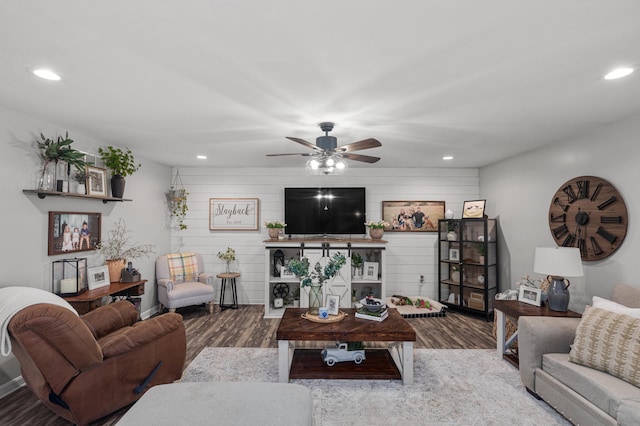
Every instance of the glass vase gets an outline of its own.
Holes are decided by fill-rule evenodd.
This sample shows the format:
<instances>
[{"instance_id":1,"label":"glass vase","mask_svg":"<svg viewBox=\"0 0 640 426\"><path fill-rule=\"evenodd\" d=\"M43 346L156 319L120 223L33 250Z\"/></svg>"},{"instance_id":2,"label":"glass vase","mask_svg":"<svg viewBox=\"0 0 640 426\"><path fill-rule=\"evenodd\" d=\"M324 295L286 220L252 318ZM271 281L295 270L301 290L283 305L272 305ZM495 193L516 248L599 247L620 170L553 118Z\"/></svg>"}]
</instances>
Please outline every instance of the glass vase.
<instances>
[{"instance_id":1,"label":"glass vase","mask_svg":"<svg viewBox=\"0 0 640 426\"><path fill-rule=\"evenodd\" d=\"M38 173L37 188L38 190L47 191L53 191L55 188L55 176L53 172L54 168L51 163L44 163L42 169Z\"/></svg>"},{"instance_id":2,"label":"glass vase","mask_svg":"<svg viewBox=\"0 0 640 426\"><path fill-rule=\"evenodd\" d=\"M309 289L309 300L308 315L319 315L319 309L322 303L322 285L312 284Z\"/></svg>"},{"instance_id":3,"label":"glass vase","mask_svg":"<svg viewBox=\"0 0 640 426\"><path fill-rule=\"evenodd\" d=\"M231 272L231 268L230 266L231 262L229 261L227 261L226 264L226 268L225 273L229 273Z\"/></svg>"}]
</instances>

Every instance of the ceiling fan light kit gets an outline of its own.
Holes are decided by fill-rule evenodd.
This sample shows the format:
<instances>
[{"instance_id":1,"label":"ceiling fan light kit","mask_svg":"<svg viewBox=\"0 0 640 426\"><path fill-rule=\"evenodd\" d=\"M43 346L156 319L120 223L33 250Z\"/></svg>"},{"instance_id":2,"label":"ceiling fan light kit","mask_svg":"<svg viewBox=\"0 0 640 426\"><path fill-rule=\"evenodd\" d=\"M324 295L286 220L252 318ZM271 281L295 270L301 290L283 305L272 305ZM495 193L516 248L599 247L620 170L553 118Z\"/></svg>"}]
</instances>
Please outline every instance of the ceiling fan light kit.
<instances>
[{"instance_id":1,"label":"ceiling fan light kit","mask_svg":"<svg viewBox=\"0 0 640 426\"><path fill-rule=\"evenodd\" d=\"M310 174L324 175L336 175L345 173L348 167L345 159L369 163L374 163L380 160L380 158L366 155L351 153L355 151L379 147L382 145L377 139L370 138L338 147L337 142L337 137L327 135L334 128L334 123L330 122L323 122L318 124L325 135L316 138L316 144L314 145L302 139L294 137L288 137L286 138L313 150L312 153L269 154L266 156L280 156L297 155L313 157L306 162L306 169Z\"/></svg>"}]
</instances>

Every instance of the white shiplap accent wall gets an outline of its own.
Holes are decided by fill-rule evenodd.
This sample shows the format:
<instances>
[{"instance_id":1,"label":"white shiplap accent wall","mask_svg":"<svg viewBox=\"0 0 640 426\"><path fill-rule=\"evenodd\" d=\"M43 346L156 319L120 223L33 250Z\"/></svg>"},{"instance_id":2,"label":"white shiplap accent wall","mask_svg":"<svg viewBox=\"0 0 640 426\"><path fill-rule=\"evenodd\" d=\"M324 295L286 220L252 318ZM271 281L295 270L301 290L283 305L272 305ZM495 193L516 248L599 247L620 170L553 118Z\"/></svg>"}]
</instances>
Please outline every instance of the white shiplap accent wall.
<instances>
[{"instance_id":1,"label":"white shiplap accent wall","mask_svg":"<svg viewBox=\"0 0 640 426\"><path fill-rule=\"evenodd\" d=\"M478 198L479 190L478 170L465 168L397 169L373 167L367 168L351 168L344 176L313 176L306 174L302 163L298 168L214 168L196 167L179 169L182 181L189 194L188 200L189 210L185 223L189 226L185 231L172 230L171 243L172 251L197 251L203 254L207 271L216 273L224 270L224 263L217 258L216 254L230 246L237 250L237 268L242 275L238 280L238 297L241 304L264 304L264 240L268 238L266 229L263 225L264 220L284 220L284 187L366 187L367 220L377 220L381 218L381 202L399 200L422 200L445 201L447 207L452 209L456 217L460 217L463 201ZM437 252L436 233L388 233L384 237L387 241L387 294L421 295L433 298L437 297L436 274ZM209 198L258 198L260 202L259 231L209 231ZM418 283L420 274L425 276L425 283L421 288Z\"/></svg>"}]
</instances>

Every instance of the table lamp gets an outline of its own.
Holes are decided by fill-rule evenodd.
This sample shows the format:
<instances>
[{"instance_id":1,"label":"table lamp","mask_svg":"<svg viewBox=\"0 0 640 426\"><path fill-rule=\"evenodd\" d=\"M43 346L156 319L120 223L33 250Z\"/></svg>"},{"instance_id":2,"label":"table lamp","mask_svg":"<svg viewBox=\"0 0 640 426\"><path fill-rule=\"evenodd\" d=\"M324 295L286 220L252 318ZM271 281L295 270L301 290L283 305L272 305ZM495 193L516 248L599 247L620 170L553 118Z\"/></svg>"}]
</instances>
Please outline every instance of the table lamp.
<instances>
[{"instance_id":1,"label":"table lamp","mask_svg":"<svg viewBox=\"0 0 640 426\"><path fill-rule=\"evenodd\" d=\"M568 289L570 282L565 277L574 277L583 276L582 262L579 249L566 247L536 247L534 265L534 272L544 274L550 276L550 286L548 290L548 304L550 310L565 312L568 310L570 295Z\"/></svg>"}]
</instances>

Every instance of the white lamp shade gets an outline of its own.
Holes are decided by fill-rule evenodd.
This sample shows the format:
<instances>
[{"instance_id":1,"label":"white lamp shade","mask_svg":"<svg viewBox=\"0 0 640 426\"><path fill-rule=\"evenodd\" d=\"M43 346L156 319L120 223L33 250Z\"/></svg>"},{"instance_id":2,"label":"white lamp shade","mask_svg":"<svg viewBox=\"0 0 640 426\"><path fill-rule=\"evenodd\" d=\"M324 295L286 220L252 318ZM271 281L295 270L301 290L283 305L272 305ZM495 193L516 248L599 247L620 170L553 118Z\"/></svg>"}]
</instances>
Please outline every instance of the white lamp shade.
<instances>
[{"instance_id":1,"label":"white lamp shade","mask_svg":"<svg viewBox=\"0 0 640 426\"><path fill-rule=\"evenodd\" d=\"M579 249L566 247L536 247L534 265L534 272L549 275L564 277L574 277L583 276L582 262Z\"/></svg>"}]
</instances>

